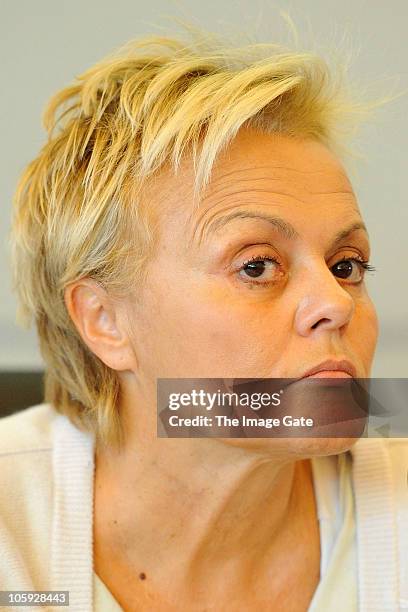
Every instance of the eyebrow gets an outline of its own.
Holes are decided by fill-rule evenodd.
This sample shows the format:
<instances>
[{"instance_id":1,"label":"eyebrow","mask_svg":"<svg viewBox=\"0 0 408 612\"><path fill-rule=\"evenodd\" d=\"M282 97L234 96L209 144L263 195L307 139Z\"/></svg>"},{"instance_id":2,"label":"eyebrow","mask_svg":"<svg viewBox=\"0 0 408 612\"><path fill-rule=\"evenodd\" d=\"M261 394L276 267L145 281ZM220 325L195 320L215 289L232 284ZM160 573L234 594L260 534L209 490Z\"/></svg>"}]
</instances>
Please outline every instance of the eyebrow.
<instances>
[{"instance_id":1,"label":"eyebrow","mask_svg":"<svg viewBox=\"0 0 408 612\"><path fill-rule=\"evenodd\" d=\"M274 227L285 239L292 240L300 237L300 235L292 224L278 216L270 215L266 213L260 213L248 211L235 211L231 213L218 218L208 224L207 231L216 231L223 227L228 223L235 219L258 219L266 221ZM360 230L364 230L368 234L365 224L361 221L356 221L348 227L338 232L335 236L333 242L334 246L346 238L355 231Z\"/></svg>"}]
</instances>

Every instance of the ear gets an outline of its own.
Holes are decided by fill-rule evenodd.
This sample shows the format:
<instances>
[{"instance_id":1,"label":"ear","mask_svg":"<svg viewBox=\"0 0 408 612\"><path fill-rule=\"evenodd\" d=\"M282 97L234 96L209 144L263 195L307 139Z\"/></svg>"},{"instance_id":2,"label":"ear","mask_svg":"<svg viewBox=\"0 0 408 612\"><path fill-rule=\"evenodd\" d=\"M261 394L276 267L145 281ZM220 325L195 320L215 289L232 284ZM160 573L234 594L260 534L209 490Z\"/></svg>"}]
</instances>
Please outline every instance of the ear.
<instances>
[{"instance_id":1,"label":"ear","mask_svg":"<svg viewBox=\"0 0 408 612\"><path fill-rule=\"evenodd\" d=\"M100 358L102 362L112 369L119 371L135 369L135 356L124 323L124 317L119 305L108 294L105 289L92 279L84 278L67 286L64 294L66 306L70 316L81 338L91 351Z\"/></svg>"}]
</instances>

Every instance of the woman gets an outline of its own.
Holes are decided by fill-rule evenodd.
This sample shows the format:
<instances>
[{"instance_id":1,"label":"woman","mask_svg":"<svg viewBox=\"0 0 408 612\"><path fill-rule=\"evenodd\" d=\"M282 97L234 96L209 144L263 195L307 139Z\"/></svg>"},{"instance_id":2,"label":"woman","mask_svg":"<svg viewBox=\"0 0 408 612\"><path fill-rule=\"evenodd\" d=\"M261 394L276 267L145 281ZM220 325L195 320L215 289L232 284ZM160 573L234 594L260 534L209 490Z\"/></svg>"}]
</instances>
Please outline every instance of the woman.
<instances>
[{"instance_id":1,"label":"woman","mask_svg":"<svg viewBox=\"0 0 408 612\"><path fill-rule=\"evenodd\" d=\"M15 277L23 314L35 318L46 369L46 403L1 422L3 496L0 507L3 560L0 572L1 588L69 591L71 610L325 610L397 610L407 602L407 510L404 492L408 456L407 441L345 438L253 438L169 439L157 437L156 386L158 378L302 378L314 371L315 376L369 378L378 332L376 313L363 282L370 260L369 238L351 185L341 161L341 128L355 110L321 58L268 45L233 48L202 37L189 44L172 38L151 38L128 45L122 52L99 63L51 100L45 118L50 140L23 174L16 196L13 236Z\"/></svg>"}]
</instances>

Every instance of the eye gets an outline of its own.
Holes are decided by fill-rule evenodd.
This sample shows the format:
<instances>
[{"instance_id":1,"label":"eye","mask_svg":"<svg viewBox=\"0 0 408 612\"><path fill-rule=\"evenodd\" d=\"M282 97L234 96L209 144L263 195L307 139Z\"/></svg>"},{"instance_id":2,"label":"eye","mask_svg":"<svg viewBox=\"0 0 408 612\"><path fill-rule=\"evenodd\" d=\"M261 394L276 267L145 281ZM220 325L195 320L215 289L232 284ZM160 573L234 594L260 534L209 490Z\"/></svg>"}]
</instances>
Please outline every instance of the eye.
<instances>
[{"instance_id":1,"label":"eye","mask_svg":"<svg viewBox=\"0 0 408 612\"><path fill-rule=\"evenodd\" d=\"M365 271L373 271L376 269L365 260L351 257L352 258L344 258L336 263L330 268L334 275L338 278L344 279L353 284L358 284L363 280Z\"/></svg>"},{"instance_id":2,"label":"eye","mask_svg":"<svg viewBox=\"0 0 408 612\"><path fill-rule=\"evenodd\" d=\"M239 274L245 282L252 282L255 284L267 284L276 280L277 273L279 272L279 262L274 258L267 256L256 256L243 263L239 270ZM260 279L260 282L252 281L249 279Z\"/></svg>"}]
</instances>

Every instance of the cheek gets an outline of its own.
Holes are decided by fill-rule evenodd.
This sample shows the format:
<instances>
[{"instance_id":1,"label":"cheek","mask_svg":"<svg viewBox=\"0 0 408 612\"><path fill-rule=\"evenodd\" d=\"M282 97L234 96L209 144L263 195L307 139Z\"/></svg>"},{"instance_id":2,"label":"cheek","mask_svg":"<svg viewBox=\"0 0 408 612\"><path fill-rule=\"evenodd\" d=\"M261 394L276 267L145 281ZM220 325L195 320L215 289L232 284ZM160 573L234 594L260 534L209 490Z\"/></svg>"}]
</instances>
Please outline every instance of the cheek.
<instances>
[{"instance_id":1,"label":"cheek","mask_svg":"<svg viewBox=\"0 0 408 612\"><path fill-rule=\"evenodd\" d=\"M244 378L250 376L268 376L272 364L276 362L284 351L287 341L288 330L283 313L268 302L263 304L256 300L232 298L221 290L212 293L204 299L199 299L194 306L183 310L182 315L184 333L182 342L185 349L182 355L189 355L191 359L195 360L197 367L203 377ZM187 359L183 359L184 365Z\"/></svg>"},{"instance_id":2,"label":"cheek","mask_svg":"<svg viewBox=\"0 0 408 612\"><path fill-rule=\"evenodd\" d=\"M175 290L174 286L155 285L145 301L141 324L145 331L138 341L143 351L142 356L146 369L163 377L244 378L248 376L267 376L271 366L283 352L288 331L282 319L284 315L266 301L262 304L258 298L239 298L214 285L207 291L190 281L188 288ZM133 320L138 321L135 314Z\"/></svg>"},{"instance_id":3,"label":"cheek","mask_svg":"<svg viewBox=\"0 0 408 612\"><path fill-rule=\"evenodd\" d=\"M363 299L356 304L356 308L353 320L354 324L352 328L353 332L352 334L353 344L358 347L359 354L366 364L369 365L373 359L379 331L379 326L378 317L374 305L367 294Z\"/></svg>"}]
</instances>

